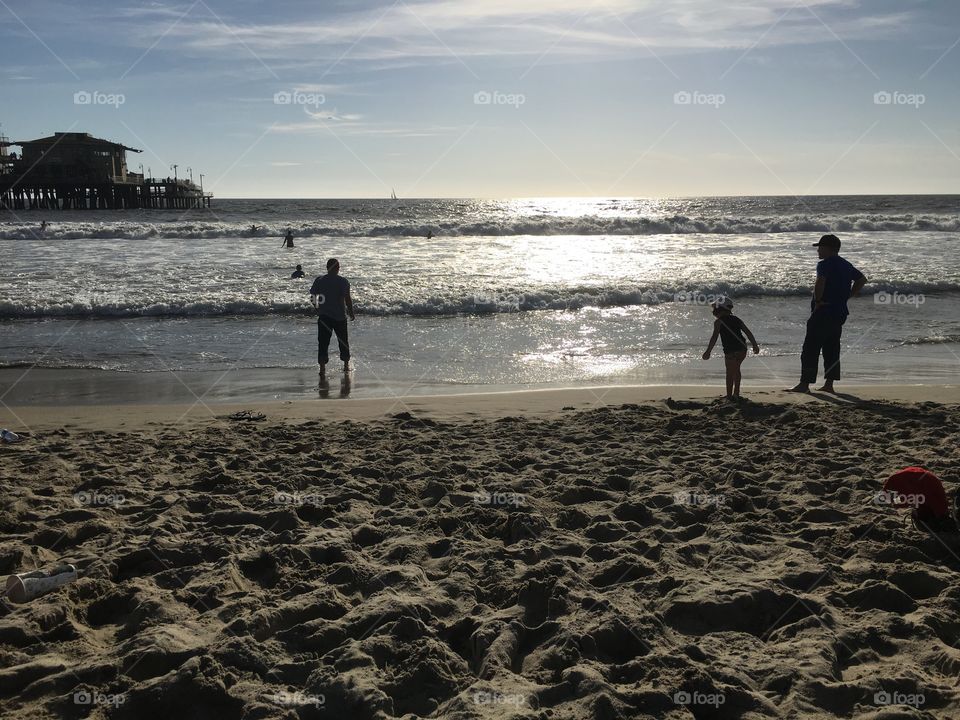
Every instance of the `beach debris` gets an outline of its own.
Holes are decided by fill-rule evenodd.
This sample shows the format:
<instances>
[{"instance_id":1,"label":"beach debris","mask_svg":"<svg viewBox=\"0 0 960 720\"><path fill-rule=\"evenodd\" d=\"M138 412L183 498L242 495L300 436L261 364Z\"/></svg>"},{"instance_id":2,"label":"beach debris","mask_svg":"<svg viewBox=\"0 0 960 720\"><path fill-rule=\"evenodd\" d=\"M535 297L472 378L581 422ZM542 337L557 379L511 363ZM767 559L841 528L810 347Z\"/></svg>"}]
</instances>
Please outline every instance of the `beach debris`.
<instances>
[{"instance_id":1,"label":"beach debris","mask_svg":"<svg viewBox=\"0 0 960 720\"><path fill-rule=\"evenodd\" d=\"M246 410L239 411L228 416L229 420L242 421L262 421L266 419L266 415L262 413Z\"/></svg>"},{"instance_id":2,"label":"beach debris","mask_svg":"<svg viewBox=\"0 0 960 720\"><path fill-rule=\"evenodd\" d=\"M42 570L10 575L6 580L5 595L12 603L25 603L71 582L77 579L78 575L77 570L73 565L64 564L47 571Z\"/></svg>"},{"instance_id":3,"label":"beach debris","mask_svg":"<svg viewBox=\"0 0 960 720\"><path fill-rule=\"evenodd\" d=\"M3 428L0 432L0 438L3 442L8 443L16 443L20 442L24 439L17 434L11 431Z\"/></svg>"}]
</instances>

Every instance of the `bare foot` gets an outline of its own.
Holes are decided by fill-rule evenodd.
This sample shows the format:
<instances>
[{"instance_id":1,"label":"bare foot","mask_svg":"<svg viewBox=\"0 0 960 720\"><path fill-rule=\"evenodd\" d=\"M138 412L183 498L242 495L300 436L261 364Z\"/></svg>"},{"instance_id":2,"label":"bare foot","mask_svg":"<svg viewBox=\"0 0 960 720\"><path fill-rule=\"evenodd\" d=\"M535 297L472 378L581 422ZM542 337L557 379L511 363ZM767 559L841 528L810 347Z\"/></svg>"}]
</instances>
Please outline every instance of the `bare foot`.
<instances>
[{"instance_id":1,"label":"bare foot","mask_svg":"<svg viewBox=\"0 0 960 720\"><path fill-rule=\"evenodd\" d=\"M834 388L832 383L825 383L822 387L818 388L818 391L823 392L835 394L836 392Z\"/></svg>"},{"instance_id":2,"label":"bare foot","mask_svg":"<svg viewBox=\"0 0 960 720\"><path fill-rule=\"evenodd\" d=\"M792 388L786 389L786 392L805 393L809 393L810 391L808 383L799 383Z\"/></svg>"}]
</instances>

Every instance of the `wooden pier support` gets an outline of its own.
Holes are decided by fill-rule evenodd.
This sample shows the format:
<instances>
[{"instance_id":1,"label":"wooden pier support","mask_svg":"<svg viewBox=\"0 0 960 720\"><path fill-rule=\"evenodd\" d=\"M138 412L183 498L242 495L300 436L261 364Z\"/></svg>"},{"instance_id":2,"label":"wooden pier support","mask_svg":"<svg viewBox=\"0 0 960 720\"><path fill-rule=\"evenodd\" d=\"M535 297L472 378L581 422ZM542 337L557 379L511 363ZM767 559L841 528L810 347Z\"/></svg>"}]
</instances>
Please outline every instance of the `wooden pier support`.
<instances>
[{"instance_id":1,"label":"wooden pier support","mask_svg":"<svg viewBox=\"0 0 960 720\"><path fill-rule=\"evenodd\" d=\"M194 184L184 180L162 179L149 179L139 182L78 183L74 182L47 184L20 184L13 179L0 176L0 208L13 210L152 209L174 209L211 208L212 194L203 192Z\"/></svg>"}]
</instances>

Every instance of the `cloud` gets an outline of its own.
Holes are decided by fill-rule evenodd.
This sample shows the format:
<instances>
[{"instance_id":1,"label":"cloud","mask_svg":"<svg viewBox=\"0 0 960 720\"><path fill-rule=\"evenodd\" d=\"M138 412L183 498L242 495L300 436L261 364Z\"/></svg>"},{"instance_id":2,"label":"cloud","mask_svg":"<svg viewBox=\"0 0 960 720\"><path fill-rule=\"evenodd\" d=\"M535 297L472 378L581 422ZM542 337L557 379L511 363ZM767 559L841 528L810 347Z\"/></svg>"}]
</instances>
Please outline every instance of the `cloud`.
<instances>
[{"instance_id":1,"label":"cloud","mask_svg":"<svg viewBox=\"0 0 960 720\"><path fill-rule=\"evenodd\" d=\"M138 25L130 29L145 43L154 41L159 32L168 32L168 38L193 52L212 53L241 49L252 52L265 61L299 59L309 68L333 63L434 61L438 58L460 59L467 64L477 58L539 57L548 52L552 59L600 58L649 51L673 53L721 48L740 49L833 41L833 33L845 39L887 36L901 29L909 14L902 12L858 13L856 0L745 0L735 5L707 0L673 0L668 3L632 0L598 0L592 4L579 0L459 0L400 2L336 14L319 11L312 17L257 23L212 15L204 4L196 6L185 21L171 28L167 12L151 24L149 12L138 15Z\"/></svg>"},{"instance_id":2,"label":"cloud","mask_svg":"<svg viewBox=\"0 0 960 720\"><path fill-rule=\"evenodd\" d=\"M362 116L358 114L341 114L335 109L331 111L322 110L318 111L312 111L306 108L305 109L306 114L315 120L324 121L335 121L352 122L360 120Z\"/></svg>"},{"instance_id":3,"label":"cloud","mask_svg":"<svg viewBox=\"0 0 960 720\"><path fill-rule=\"evenodd\" d=\"M448 126L426 126L418 124L394 124L386 123L347 121L340 123L331 123L319 116L324 113L310 113L312 120L288 123L275 123L270 127L269 133L276 134L299 135L334 134L338 136L361 136L412 137L432 137L462 134L465 128Z\"/></svg>"}]
</instances>

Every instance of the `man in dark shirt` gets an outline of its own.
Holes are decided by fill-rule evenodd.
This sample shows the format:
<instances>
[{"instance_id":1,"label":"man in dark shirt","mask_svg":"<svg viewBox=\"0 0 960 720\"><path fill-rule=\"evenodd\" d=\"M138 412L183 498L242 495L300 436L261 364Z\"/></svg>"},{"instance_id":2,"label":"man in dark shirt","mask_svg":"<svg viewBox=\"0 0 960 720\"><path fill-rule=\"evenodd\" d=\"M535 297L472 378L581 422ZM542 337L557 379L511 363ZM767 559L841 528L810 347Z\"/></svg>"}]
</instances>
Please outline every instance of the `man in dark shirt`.
<instances>
[{"instance_id":1,"label":"man in dark shirt","mask_svg":"<svg viewBox=\"0 0 960 720\"><path fill-rule=\"evenodd\" d=\"M349 347L346 317L355 320L349 281L339 275L340 265L336 258L332 258L327 261L327 274L316 278L310 290L311 302L318 312L318 362L321 382L325 382L325 367L329 360L328 350L331 337L335 333L338 341L340 358L344 364L344 372L349 372L350 351Z\"/></svg>"},{"instance_id":2,"label":"man in dark shirt","mask_svg":"<svg viewBox=\"0 0 960 720\"><path fill-rule=\"evenodd\" d=\"M840 344L843 326L849 313L847 303L849 298L857 296L867 281L866 277L850 263L838 255L842 243L837 236L830 234L823 236L816 245L820 261L817 265L817 278L811 303L811 315L807 321L805 337L801 354L801 380L790 392L809 392L809 385L815 382L821 353L824 360L824 384L819 390L833 393L833 382L840 379Z\"/></svg>"},{"instance_id":3,"label":"man in dark shirt","mask_svg":"<svg viewBox=\"0 0 960 720\"><path fill-rule=\"evenodd\" d=\"M295 270L291 275L291 279L297 279L304 278L305 274L302 268L302 265L298 264Z\"/></svg>"}]
</instances>

